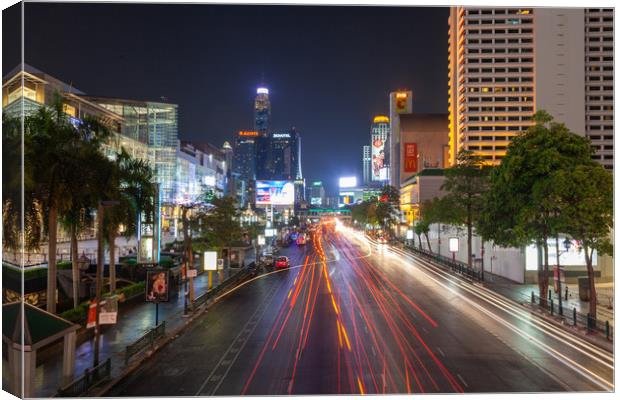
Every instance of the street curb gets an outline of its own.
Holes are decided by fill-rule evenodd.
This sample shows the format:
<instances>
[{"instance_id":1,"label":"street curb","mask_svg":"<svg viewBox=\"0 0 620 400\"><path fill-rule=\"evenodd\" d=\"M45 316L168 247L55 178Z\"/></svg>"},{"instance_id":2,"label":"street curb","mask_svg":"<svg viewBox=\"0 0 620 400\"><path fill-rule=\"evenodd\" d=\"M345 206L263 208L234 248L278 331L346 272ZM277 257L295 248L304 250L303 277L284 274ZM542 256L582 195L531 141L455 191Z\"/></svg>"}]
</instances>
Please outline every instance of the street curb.
<instances>
[{"instance_id":1,"label":"street curb","mask_svg":"<svg viewBox=\"0 0 620 400\"><path fill-rule=\"evenodd\" d=\"M147 360L175 339L198 318L203 315L206 310L215 303L222 296L209 299L202 305L195 310L183 324L168 334L162 339L150 350L146 351L142 357L138 357L132 362L116 377L102 386L93 388L87 392L84 396L95 397L104 397L106 393L134 372ZM235 286L246 280L249 275L249 273L241 279L235 282ZM225 287L220 290L227 289Z\"/></svg>"}]
</instances>

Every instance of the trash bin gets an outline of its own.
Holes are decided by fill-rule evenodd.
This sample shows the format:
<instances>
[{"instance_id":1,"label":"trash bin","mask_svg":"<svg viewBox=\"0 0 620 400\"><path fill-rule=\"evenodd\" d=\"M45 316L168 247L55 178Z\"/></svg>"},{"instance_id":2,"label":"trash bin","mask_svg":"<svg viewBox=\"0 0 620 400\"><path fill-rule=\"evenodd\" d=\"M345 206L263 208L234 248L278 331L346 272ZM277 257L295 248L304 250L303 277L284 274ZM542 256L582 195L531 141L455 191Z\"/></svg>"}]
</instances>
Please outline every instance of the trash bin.
<instances>
[{"instance_id":1,"label":"trash bin","mask_svg":"<svg viewBox=\"0 0 620 400\"><path fill-rule=\"evenodd\" d=\"M590 297L590 291L589 278L587 277L578 277L578 283L579 297L581 301L589 301Z\"/></svg>"}]
</instances>

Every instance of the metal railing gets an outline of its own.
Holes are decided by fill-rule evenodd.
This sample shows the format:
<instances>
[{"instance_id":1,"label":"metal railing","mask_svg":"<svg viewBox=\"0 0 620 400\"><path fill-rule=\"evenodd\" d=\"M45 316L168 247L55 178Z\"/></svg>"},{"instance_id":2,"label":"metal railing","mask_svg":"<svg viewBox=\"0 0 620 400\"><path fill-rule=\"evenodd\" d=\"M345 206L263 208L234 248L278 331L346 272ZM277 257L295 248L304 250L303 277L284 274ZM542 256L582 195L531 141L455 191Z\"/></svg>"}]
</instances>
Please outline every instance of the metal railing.
<instances>
[{"instance_id":1,"label":"metal railing","mask_svg":"<svg viewBox=\"0 0 620 400\"><path fill-rule=\"evenodd\" d=\"M105 361L92 368L87 368L82 376L78 378L66 385L60 388L57 395L59 397L79 397L88 392L91 388L104 381L110 379L111 375L111 359L107 358Z\"/></svg>"},{"instance_id":2,"label":"metal railing","mask_svg":"<svg viewBox=\"0 0 620 400\"><path fill-rule=\"evenodd\" d=\"M482 280L482 271L471 268L465 263L460 261L457 261L445 256L428 252L424 250L410 246L406 246L407 249L431 261L433 261L440 265L448 268L452 271L467 277L471 279L479 281Z\"/></svg>"},{"instance_id":3,"label":"metal railing","mask_svg":"<svg viewBox=\"0 0 620 400\"><path fill-rule=\"evenodd\" d=\"M125 364L126 366L133 355L137 354L145 348L148 347L152 349L155 343L159 338L164 336L165 332L165 321L162 321L160 324L153 328L148 330L147 332L133 343L127 346L126 345L125 360Z\"/></svg>"},{"instance_id":4,"label":"metal railing","mask_svg":"<svg viewBox=\"0 0 620 400\"><path fill-rule=\"evenodd\" d=\"M220 284L195 298L192 306L194 310L203 305L209 300L216 296L232 283L241 280L248 272L246 268L242 268L233 275L226 279Z\"/></svg>"},{"instance_id":5,"label":"metal railing","mask_svg":"<svg viewBox=\"0 0 620 400\"><path fill-rule=\"evenodd\" d=\"M546 301L546 305L544 305L542 299L532 291L531 293L530 300L531 304L538 306L541 309L547 311L550 315L563 318L565 322L574 326L580 326L585 328L592 332L597 332L604 333L607 340L612 340L613 336L613 326L610 325L609 321L603 321L593 318L590 313L585 314L579 313L575 307L568 307L564 305L560 306L557 298L550 289Z\"/></svg>"}]
</instances>

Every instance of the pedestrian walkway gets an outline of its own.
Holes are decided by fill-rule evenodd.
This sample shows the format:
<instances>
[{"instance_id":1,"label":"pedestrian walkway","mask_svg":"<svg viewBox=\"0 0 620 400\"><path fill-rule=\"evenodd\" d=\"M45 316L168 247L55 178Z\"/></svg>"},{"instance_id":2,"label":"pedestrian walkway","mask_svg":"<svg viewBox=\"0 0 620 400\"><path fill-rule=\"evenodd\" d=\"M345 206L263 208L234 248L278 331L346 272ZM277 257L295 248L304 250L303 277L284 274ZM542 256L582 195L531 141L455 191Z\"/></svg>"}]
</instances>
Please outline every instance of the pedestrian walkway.
<instances>
[{"instance_id":1,"label":"pedestrian walkway","mask_svg":"<svg viewBox=\"0 0 620 400\"><path fill-rule=\"evenodd\" d=\"M155 303L140 302L134 305L119 309L118 321L115 325L103 326L100 343L100 362L105 361L108 357L112 357L112 376L117 376L124 367L126 346L132 343L147 331L155 326ZM61 382L62 360L62 346L58 347L57 352L41 365L37 366L34 379L34 397L49 397L55 395ZM159 322L165 321L167 331L171 331L183 325L186 319L183 315L185 301L182 288L171 294L168 302L159 304ZM75 377L81 375L85 369L93 366L93 351L94 339L89 339L76 347L76 354ZM204 273L194 278L195 296L205 293L208 289L208 273ZM214 288L218 283L218 273L213 273L213 280ZM224 279L227 279L230 270L226 269Z\"/></svg>"}]
</instances>

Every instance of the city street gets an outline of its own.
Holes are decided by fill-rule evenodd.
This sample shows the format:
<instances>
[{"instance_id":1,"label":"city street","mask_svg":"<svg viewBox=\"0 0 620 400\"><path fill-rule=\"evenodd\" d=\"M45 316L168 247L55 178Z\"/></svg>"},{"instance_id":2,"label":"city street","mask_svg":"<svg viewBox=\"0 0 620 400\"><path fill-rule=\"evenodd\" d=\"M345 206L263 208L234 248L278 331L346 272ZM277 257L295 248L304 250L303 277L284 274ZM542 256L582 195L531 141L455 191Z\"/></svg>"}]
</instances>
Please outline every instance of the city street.
<instances>
[{"instance_id":1,"label":"city street","mask_svg":"<svg viewBox=\"0 0 620 400\"><path fill-rule=\"evenodd\" d=\"M145 362L139 369L108 392L107 396L173 396L312 394L504 392L613 391L613 356L535 317L517 305L476 284L465 281L397 249L377 244L355 231L341 227L337 230L319 230L306 246L285 248L281 253L291 258L291 269L268 272L232 290L213 306L182 335Z\"/></svg>"}]
</instances>

